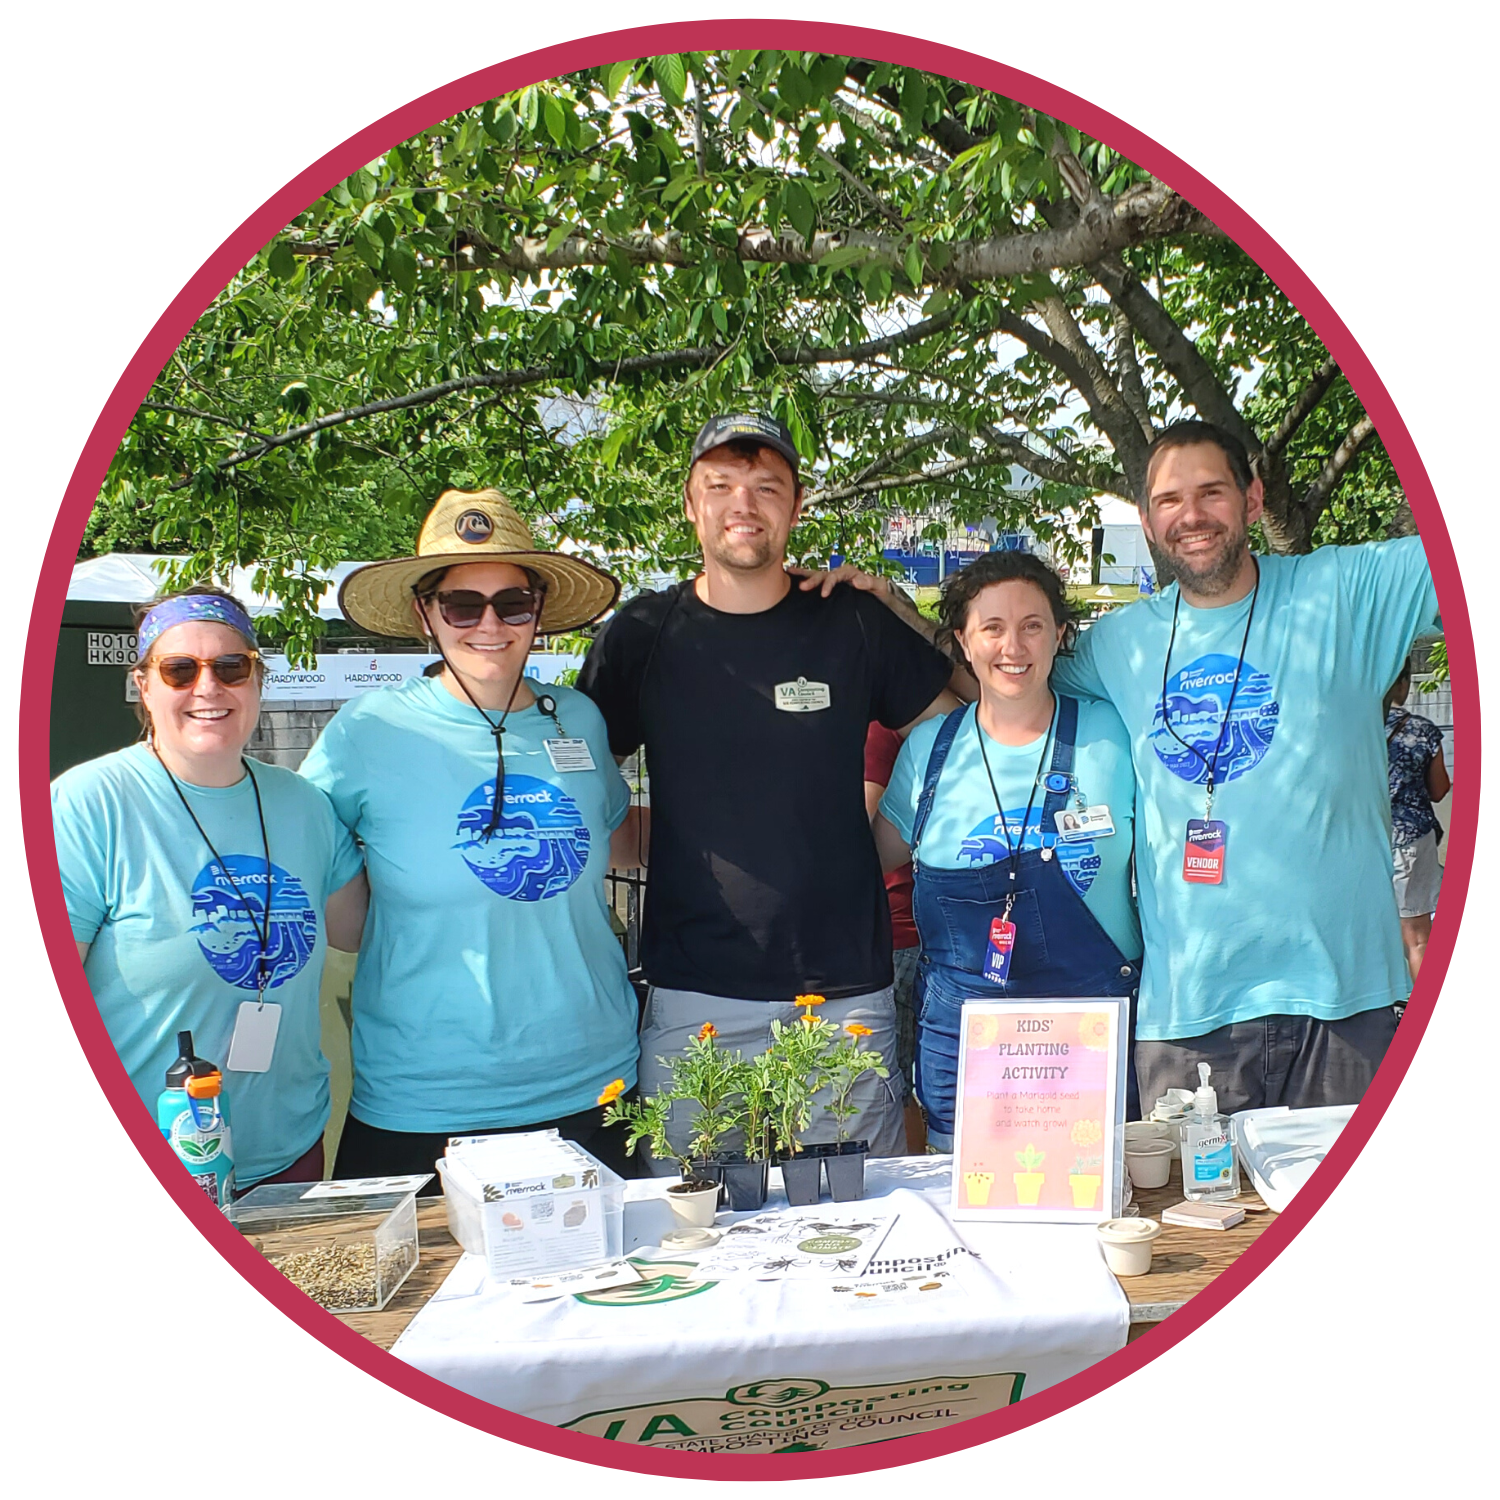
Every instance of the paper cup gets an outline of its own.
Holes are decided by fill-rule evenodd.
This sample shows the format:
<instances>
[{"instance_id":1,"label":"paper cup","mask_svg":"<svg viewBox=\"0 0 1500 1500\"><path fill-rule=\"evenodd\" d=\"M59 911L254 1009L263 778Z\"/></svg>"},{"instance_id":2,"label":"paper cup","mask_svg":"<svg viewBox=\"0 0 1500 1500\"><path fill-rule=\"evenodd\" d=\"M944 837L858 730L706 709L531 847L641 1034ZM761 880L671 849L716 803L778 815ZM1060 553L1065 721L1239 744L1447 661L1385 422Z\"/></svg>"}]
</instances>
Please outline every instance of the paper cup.
<instances>
[{"instance_id":1,"label":"paper cup","mask_svg":"<svg viewBox=\"0 0 1500 1500\"><path fill-rule=\"evenodd\" d=\"M1138 1188L1158 1188L1166 1185L1169 1179L1171 1162L1177 1150L1177 1143L1169 1138L1126 1141L1124 1154L1126 1167L1133 1185Z\"/></svg>"},{"instance_id":2,"label":"paper cup","mask_svg":"<svg viewBox=\"0 0 1500 1500\"><path fill-rule=\"evenodd\" d=\"M1161 1232L1161 1225L1150 1219L1112 1219L1099 1224L1097 1231L1107 1267L1118 1277L1140 1276L1150 1273L1153 1241Z\"/></svg>"}]
</instances>

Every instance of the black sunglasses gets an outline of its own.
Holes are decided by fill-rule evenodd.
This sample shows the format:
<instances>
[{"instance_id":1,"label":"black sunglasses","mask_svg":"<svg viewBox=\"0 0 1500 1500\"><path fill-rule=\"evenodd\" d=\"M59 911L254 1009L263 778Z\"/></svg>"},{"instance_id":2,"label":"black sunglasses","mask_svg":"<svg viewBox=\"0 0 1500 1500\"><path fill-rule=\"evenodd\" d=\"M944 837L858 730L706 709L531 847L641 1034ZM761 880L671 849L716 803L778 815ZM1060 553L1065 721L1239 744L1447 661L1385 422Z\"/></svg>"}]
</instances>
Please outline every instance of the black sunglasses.
<instances>
[{"instance_id":1,"label":"black sunglasses","mask_svg":"<svg viewBox=\"0 0 1500 1500\"><path fill-rule=\"evenodd\" d=\"M488 596L473 590L455 590L441 591L427 597L436 601L443 619L451 627L462 629L476 627L481 621L487 606L493 608L499 622L511 626L524 626L539 617L545 593L544 589L508 588Z\"/></svg>"},{"instance_id":2,"label":"black sunglasses","mask_svg":"<svg viewBox=\"0 0 1500 1500\"><path fill-rule=\"evenodd\" d=\"M260 653L252 652L226 654L210 659L187 655L173 655L152 659L148 665L156 669L162 681L172 689L183 690L195 685L203 668L208 668L221 685L232 687L242 685L250 679Z\"/></svg>"}]
</instances>

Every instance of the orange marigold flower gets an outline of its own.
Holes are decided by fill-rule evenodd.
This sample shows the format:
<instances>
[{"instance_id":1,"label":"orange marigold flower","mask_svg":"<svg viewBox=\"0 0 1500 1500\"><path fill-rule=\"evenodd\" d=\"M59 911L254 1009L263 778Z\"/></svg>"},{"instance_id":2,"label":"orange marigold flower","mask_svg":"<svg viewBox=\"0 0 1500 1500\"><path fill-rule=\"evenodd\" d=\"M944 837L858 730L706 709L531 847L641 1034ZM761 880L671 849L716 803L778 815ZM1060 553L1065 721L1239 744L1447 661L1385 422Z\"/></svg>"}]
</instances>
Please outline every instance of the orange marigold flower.
<instances>
[{"instance_id":1,"label":"orange marigold flower","mask_svg":"<svg viewBox=\"0 0 1500 1500\"><path fill-rule=\"evenodd\" d=\"M814 1027L820 1024L817 1018L810 1013L805 1013L798 1018L805 1026Z\"/></svg>"},{"instance_id":2,"label":"orange marigold flower","mask_svg":"<svg viewBox=\"0 0 1500 1500\"><path fill-rule=\"evenodd\" d=\"M624 1093L626 1086L623 1079L617 1078L609 1083L603 1090L596 1101L599 1106L606 1106L612 1103Z\"/></svg>"},{"instance_id":3,"label":"orange marigold flower","mask_svg":"<svg viewBox=\"0 0 1500 1500\"><path fill-rule=\"evenodd\" d=\"M815 1007L825 1003L825 997L814 994L796 995L794 1003L800 1007Z\"/></svg>"},{"instance_id":4,"label":"orange marigold flower","mask_svg":"<svg viewBox=\"0 0 1500 1500\"><path fill-rule=\"evenodd\" d=\"M717 1028L710 1022L705 1022L701 1028L697 1035L697 1039L701 1041L710 1039L718 1035Z\"/></svg>"},{"instance_id":5,"label":"orange marigold flower","mask_svg":"<svg viewBox=\"0 0 1500 1500\"><path fill-rule=\"evenodd\" d=\"M859 1023L847 1023L844 1029L847 1033L855 1037L867 1037L873 1035L872 1029Z\"/></svg>"}]
</instances>

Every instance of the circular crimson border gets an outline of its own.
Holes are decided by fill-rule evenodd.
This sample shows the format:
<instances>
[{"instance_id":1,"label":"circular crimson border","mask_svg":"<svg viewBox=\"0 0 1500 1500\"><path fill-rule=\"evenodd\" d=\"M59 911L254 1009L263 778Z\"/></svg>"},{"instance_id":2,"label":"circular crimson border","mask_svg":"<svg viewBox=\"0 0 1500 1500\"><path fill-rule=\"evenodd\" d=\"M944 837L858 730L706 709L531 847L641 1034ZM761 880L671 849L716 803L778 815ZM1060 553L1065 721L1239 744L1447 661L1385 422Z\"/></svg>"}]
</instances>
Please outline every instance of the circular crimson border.
<instances>
[{"instance_id":1,"label":"circular crimson border","mask_svg":"<svg viewBox=\"0 0 1500 1500\"><path fill-rule=\"evenodd\" d=\"M1311 1219L1367 1143L1411 1063L1449 962L1471 872L1479 801L1480 717L1473 638L1457 562L1428 476L1405 425L1373 367L1334 310L1280 246L1223 193L1159 143L1069 91L982 56L892 33L831 23L747 19L680 22L611 32L534 51L451 82L388 114L320 158L252 213L204 263L162 315L126 368L89 435L66 491L42 566L25 653L21 701L20 794L28 861L38 914L57 982L85 1053L130 1138L182 1211L248 1281L293 1321L364 1371L443 1414L516 1443L585 1462L665 1476L741 1480L809 1478L871 1471L960 1450L1029 1426L1110 1386L1186 1336L1249 1284ZM374 1346L301 1295L244 1242L184 1176L130 1082L83 978L62 898L50 814L48 724L53 667L64 599L80 536L111 457L157 374L198 316L252 255L330 186L402 140L463 109L541 80L635 56L765 47L823 52L914 66L1029 103L1098 137L1168 182L1236 240L1268 272L1313 326L1373 417L1420 525L1443 611L1453 684L1455 728L1464 745L1465 773L1454 792L1443 909L1404 1020L1369 1092L1315 1178L1239 1260L1172 1318L1116 1354L1016 1406L942 1430L860 1448L784 1456L696 1455L635 1447L570 1432L489 1405L425 1375Z\"/></svg>"}]
</instances>

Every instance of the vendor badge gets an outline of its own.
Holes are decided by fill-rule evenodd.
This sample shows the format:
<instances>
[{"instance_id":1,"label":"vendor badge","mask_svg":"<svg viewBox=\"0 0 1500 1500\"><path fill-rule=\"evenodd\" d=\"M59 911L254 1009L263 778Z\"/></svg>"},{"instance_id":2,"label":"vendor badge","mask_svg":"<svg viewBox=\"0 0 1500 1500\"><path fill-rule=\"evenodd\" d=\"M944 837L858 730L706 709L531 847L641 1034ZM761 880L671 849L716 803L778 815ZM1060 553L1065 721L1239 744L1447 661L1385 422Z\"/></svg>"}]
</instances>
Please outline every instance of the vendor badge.
<instances>
[{"instance_id":1,"label":"vendor badge","mask_svg":"<svg viewBox=\"0 0 1500 1500\"><path fill-rule=\"evenodd\" d=\"M829 684L809 681L804 677L799 677L796 681L777 684L774 689L776 709L784 712L805 713L828 709L832 705Z\"/></svg>"}]
</instances>

